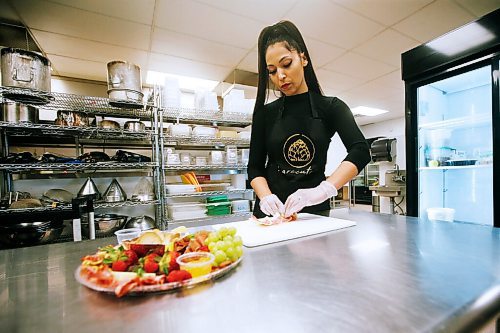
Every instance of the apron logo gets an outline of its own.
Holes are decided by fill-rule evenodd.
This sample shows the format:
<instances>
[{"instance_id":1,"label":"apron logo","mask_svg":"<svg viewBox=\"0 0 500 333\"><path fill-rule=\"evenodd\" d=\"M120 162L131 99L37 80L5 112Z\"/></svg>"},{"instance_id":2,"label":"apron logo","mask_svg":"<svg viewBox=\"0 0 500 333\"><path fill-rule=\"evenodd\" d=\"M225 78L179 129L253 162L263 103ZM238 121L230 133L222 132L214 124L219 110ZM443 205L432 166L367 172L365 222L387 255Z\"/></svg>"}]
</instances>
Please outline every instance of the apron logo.
<instances>
[{"instance_id":1,"label":"apron logo","mask_svg":"<svg viewBox=\"0 0 500 333\"><path fill-rule=\"evenodd\" d=\"M305 167L311 163L314 157L315 152L315 148L312 140L308 137L302 134L294 134L287 139L283 147L283 154L285 159L289 165L295 168L301 168Z\"/></svg>"}]
</instances>

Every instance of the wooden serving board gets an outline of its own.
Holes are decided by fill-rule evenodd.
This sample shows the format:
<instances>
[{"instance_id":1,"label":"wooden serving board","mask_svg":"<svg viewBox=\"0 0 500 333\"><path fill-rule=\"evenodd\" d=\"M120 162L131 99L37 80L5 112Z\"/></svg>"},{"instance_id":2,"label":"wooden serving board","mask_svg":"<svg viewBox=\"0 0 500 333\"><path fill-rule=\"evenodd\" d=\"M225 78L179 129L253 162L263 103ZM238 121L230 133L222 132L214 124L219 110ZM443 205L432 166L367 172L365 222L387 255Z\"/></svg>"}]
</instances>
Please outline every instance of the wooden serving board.
<instances>
[{"instance_id":1,"label":"wooden serving board","mask_svg":"<svg viewBox=\"0 0 500 333\"><path fill-rule=\"evenodd\" d=\"M347 220L321 216L305 213L299 213L297 221L268 226L261 225L254 221L250 220L214 225L212 227L216 229L232 226L237 229L237 234L242 238L244 247L254 247L278 242L302 237L332 231L357 225L355 222Z\"/></svg>"}]
</instances>

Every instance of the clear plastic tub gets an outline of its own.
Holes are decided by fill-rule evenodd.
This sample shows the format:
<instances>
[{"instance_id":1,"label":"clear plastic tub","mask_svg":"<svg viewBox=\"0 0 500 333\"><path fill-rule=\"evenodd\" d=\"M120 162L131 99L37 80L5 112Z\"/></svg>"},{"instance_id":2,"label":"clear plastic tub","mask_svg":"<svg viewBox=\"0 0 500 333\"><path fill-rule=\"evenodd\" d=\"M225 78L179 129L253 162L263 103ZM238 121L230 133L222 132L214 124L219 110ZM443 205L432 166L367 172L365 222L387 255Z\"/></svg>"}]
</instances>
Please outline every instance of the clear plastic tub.
<instances>
[{"instance_id":1,"label":"clear plastic tub","mask_svg":"<svg viewBox=\"0 0 500 333\"><path fill-rule=\"evenodd\" d=\"M212 265L215 259L214 255L208 252L191 252L179 256L176 260L179 265L181 270L185 270L192 274L192 278L205 275L211 272Z\"/></svg>"},{"instance_id":2,"label":"clear plastic tub","mask_svg":"<svg viewBox=\"0 0 500 333\"><path fill-rule=\"evenodd\" d=\"M428 208L427 211L427 215L429 220L438 220L442 221L453 222L454 218L455 210L451 208L433 207L435 208Z\"/></svg>"},{"instance_id":3,"label":"clear plastic tub","mask_svg":"<svg viewBox=\"0 0 500 333\"><path fill-rule=\"evenodd\" d=\"M115 232L119 245L120 244L124 241L133 239L139 237L141 233L141 229L137 228L128 228L126 229L122 229Z\"/></svg>"}]
</instances>

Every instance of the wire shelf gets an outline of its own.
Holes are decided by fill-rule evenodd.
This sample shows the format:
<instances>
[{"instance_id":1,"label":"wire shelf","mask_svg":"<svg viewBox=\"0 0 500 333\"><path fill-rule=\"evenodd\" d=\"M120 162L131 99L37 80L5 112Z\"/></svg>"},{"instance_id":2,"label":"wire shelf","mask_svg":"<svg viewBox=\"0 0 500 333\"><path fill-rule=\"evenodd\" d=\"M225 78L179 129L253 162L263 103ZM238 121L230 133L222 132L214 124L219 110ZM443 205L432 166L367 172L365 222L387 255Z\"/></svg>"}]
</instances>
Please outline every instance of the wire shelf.
<instances>
[{"instance_id":1,"label":"wire shelf","mask_svg":"<svg viewBox=\"0 0 500 333\"><path fill-rule=\"evenodd\" d=\"M139 201L133 201L127 200L129 201L117 202L98 202L94 204L94 209L107 208L128 207L141 206L152 205L156 205L160 203L159 200Z\"/></svg>"},{"instance_id":2,"label":"wire shelf","mask_svg":"<svg viewBox=\"0 0 500 333\"><path fill-rule=\"evenodd\" d=\"M250 139L219 138L213 138L205 136L175 136L167 135L163 137L164 144L169 145L198 145L221 146L231 145L242 146L250 146Z\"/></svg>"},{"instance_id":3,"label":"wire shelf","mask_svg":"<svg viewBox=\"0 0 500 333\"><path fill-rule=\"evenodd\" d=\"M253 189L233 189L235 190L215 191L198 192L190 193L166 194L165 198L169 198L188 197L203 197L217 195L243 194L252 193L253 193Z\"/></svg>"},{"instance_id":4,"label":"wire shelf","mask_svg":"<svg viewBox=\"0 0 500 333\"><path fill-rule=\"evenodd\" d=\"M72 94L55 92L49 93L22 88L0 87L0 94L3 99L16 101L18 96L27 96L27 100L22 101L26 104L45 109L78 111L90 114L107 116L122 117L128 117L146 119L152 119L152 114L151 110L140 109L122 108L112 106L108 98L89 96L84 96ZM37 103L30 103L29 96L36 98L45 99L47 102L41 106ZM16 96L15 100L12 96Z\"/></svg>"},{"instance_id":5,"label":"wire shelf","mask_svg":"<svg viewBox=\"0 0 500 333\"><path fill-rule=\"evenodd\" d=\"M200 170L246 170L248 165L244 164L238 164L208 165L203 166L191 165L168 165L168 164L162 168L167 171L178 171L193 170L191 171Z\"/></svg>"},{"instance_id":6,"label":"wire shelf","mask_svg":"<svg viewBox=\"0 0 500 333\"><path fill-rule=\"evenodd\" d=\"M196 219L175 220L171 219L167 219L164 221L170 225L180 225L197 224L201 223L206 224L211 224L215 221L218 223L223 223L235 221L239 219L247 219L252 216L252 212L240 212L224 215L210 216L202 218Z\"/></svg>"},{"instance_id":7,"label":"wire shelf","mask_svg":"<svg viewBox=\"0 0 500 333\"><path fill-rule=\"evenodd\" d=\"M152 134L151 130L136 132L123 129L109 129L93 127L79 127L71 126L63 127L58 125L48 124L15 123L0 121L0 127L5 128L13 135L22 136L42 135L71 136L77 136L87 138L119 139L142 140L150 138Z\"/></svg>"},{"instance_id":8,"label":"wire shelf","mask_svg":"<svg viewBox=\"0 0 500 333\"><path fill-rule=\"evenodd\" d=\"M167 107L163 109L164 120L169 121L177 121L211 124L221 124L232 125L247 126L251 124L252 120L252 115L250 115L239 113L231 113L215 110L184 108Z\"/></svg>"},{"instance_id":9,"label":"wire shelf","mask_svg":"<svg viewBox=\"0 0 500 333\"><path fill-rule=\"evenodd\" d=\"M79 164L57 163L47 163L25 164L0 164L0 170L5 170L11 172L27 171L36 170L64 170L68 171L91 170L135 169L140 169L157 167L159 165L156 163L149 162L131 163L97 162L99 163L83 163Z\"/></svg>"},{"instance_id":10,"label":"wire shelf","mask_svg":"<svg viewBox=\"0 0 500 333\"><path fill-rule=\"evenodd\" d=\"M0 209L0 216L5 215L9 215L21 213L33 213L44 212L51 213L64 212L68 212L72 210L72 205L60 205L56 207L47 206L47 207L26 208L12 209ZM128 201L118 202L94 202L94 209L109 208L142 206L151 205L155 205L159 204L159 200L139 201L132 201Z\"/></svg>"}]
</instances>

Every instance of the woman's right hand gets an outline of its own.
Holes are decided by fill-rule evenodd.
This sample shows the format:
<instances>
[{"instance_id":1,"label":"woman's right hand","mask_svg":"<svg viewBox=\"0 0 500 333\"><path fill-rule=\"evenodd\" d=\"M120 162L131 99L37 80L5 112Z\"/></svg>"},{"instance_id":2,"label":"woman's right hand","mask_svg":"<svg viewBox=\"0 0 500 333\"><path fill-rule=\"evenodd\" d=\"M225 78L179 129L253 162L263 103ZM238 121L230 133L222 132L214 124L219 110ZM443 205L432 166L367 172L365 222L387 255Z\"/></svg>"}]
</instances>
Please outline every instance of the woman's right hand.
<instances>
[{"instance_id":1,"label":"woman's right hand","mask_svg":"<svg viewBox=\"0 0 500 333\"><path fill-rule=\"evenodd\" d=\"M260 206L260 209L264 214L269 215L274 215L278 213L280 214L284 214L284 205L280 200L275 194L270 194L261 198L259 206Z\"/></svg>"}]
</instances>

